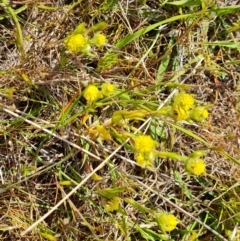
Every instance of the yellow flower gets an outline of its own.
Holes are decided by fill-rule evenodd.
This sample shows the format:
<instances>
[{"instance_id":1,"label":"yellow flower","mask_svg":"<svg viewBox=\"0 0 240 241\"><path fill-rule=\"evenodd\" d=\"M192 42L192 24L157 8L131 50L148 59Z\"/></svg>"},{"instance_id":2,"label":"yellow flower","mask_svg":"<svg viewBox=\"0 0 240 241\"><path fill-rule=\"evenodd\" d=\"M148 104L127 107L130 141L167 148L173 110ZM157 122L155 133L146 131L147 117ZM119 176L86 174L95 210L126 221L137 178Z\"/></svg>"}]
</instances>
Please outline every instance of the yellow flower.
<instances>
[{"instance_id":1,"label":"yellow flower","mask_svg":"<svg viewBox=\"0 0 240 241\"><path fill-rule=\"evenodd\" d=\"M189 111L184 109L180 106L176 106L171 108L173 109L172 110L173 116L177 121L184 120L188 119L189 115Z\"/></svg>"},{"instance_id":2,"label":"yellow flower","mask_svg":"<svg viewBox=\"0 0 240 241\"><path fill-rule=\"evenodd\" d=\"M65 43L68 49L73 52L76 53L81 51L85 51L90 47L86 38L87 37L85 37L81 34L78 34L71 36L65 40Z\"/></svg>"},{"instance_id":3,"label":"yellow flower","mask_svg":"<svg viewBox=\"0 0 240 241\"><path fill-rule=\"evenodd\" d=\"M191 115L190 115L193 120L201 122L208 118L209 114L207 109L205 108L207 107L202 106L198 106L192 110Z\"/></svg>"},{"instance_id":4,"label":"yellow flower","mask_svg":"<svg viewBox=\"0 0 240 241\"><path fill-rule=\"evenodd\" d=\"M153 168L153 164L155 159L155 154L153 150L152 152L146 153L140 153L142 152L135 153L135 159L136 161L141 167L146 168L151 168L149 169Z\"/></svg>"},{"instance_id":5,"label":"yellow flower","mask_svg":"<svg viewBox=\"0 0 240 241\"><path fill-rule=\"evenodd\" d=\"M187 111L191 109L192 108L194 103L194 99L192 95L188 94L187 94L183 91L174 96L174 101L173 106L177 105L181 107L182 108Z\"/></svg>"},{"instance_id":6,"label":"yellow flower","mask_svg":"<svg viewBox=\"0 0 240 241\"><path fill-rule=\"evenodd\" d=\"M112 95L110 94L114 91L115 87L113 84L109 83L104 83L102 84L102 88L101 92L103 96L107 96Z\"/></svg>"},{"instance_id":7,"label":"yellow flower","mask_svg":"<svg viewBox=\"0 0 240 241\"><path fill-rule=\"evenodd\" d=\"M102 34L99 32L97 32L94 36L92 40L93 44L97 46L98 47L102 47L105 43L106 45L107 41L106 36Z\"/></svg>"},{"instance_id":8,"label":"yellow flower","mask_svg":"<svg viewBox=\"0 0 240 241\"><path fill-rule=\"evenodd\" d=\"M188 94L187 94L183 91L176 95L175 95L173 104L172 105L172 109L173 117L177 120L184 120L188 119L189 115L189 112L192 107L193 107L194 103L194 99L192 95Z\"/></svg>"},{"instance_id":9,"label":"yellow flower","mask_svg":"<svg viewBox=\"0 0 240 241\"><path fill-rule=\"evenodd\" d=\"M134 139L135 143L134 147L136 152L144 153L148 153L154 150L156 146L156 141L155 141L148 135L140 135L138 136Z\"/></svg>"},{"instance_id":10,"label":"yellow flower","mask_svg":"<svg viewBox=\"0 0 240 241\"><path fill-rule=\"evenodd\" d=\"M174 214L161 212L156 214L156 220L160 229L164 232L169 232L175 229L178 223L178 218L173 215Z\"/></svg>"},{"instance_id":11,"label":"yellow flower","mask_svg":"<svg viewBox=\"0 0 240 241\"><path fill-rule=\"evenodd\" d=\"M200 175L205 173L205 170L206 166L204 160L196 158L192 158L190 157L186 162L185 167L186 171L190 173L191 174L196 175Z\"/></svg>"},{"instance_id":12,"label":"yellow flower","mask_svg":"<svg viewBox=\"0 0 240 241\"><path fill-rule=\"evenodd\" d=\"M89 85L84 91L83 96L87 101L89 103L91 103L97 100L100 96L100 95L99 91L97 87L93 85Z\"/></svg>"}]
</instances>

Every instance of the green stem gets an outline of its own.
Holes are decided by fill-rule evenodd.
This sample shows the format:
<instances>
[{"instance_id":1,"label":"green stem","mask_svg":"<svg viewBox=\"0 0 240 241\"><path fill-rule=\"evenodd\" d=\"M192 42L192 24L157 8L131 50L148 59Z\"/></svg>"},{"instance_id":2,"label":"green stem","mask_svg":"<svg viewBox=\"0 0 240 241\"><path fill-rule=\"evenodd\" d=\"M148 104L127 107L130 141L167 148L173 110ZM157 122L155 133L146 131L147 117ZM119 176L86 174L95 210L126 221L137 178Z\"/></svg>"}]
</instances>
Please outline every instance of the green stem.
<instances>
[{"instance_id":1,"label":"green stem","mask_svg":"<svg viewBox=\"0 0 240 241\"><path fill-rule=\"evenodd\" d=\"M179 161L185 162L189 157L176 154L177 153L169 152L159 152L157 151L156 153L159 157L164 158L169 158L174 160Z\"/></svg>"},{"instance_id":2,"label":"green stem","mask_svg":"<svg viewBox=\"0 0 240 241\"><path fill-rule=\"evenodd\" d=\"M16 28L16 43L19 50L22 55L23 56L24 56L24 52L23 37L21 28L15 12L11 7L7 1L8 0L2 0L2 2L11 16L15 24Z\"/></svg>"}]
</instances>

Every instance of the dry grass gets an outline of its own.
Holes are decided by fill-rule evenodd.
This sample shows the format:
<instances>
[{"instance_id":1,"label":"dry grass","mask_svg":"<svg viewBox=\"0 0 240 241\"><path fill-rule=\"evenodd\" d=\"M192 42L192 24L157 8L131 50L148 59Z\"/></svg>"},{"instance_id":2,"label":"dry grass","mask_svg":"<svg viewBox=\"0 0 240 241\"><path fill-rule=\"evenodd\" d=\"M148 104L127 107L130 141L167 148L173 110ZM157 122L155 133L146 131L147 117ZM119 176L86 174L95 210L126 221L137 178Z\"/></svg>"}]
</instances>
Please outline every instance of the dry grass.
<instances>
[{"instance_id":1,"label":"dry grass","mask_svg":"<svg viewBox=\"0 0 240 241\"><path fill-rule=\"evenodd\" d=\"M176 7L159 1L63 1L10 1L12 10L22 10L17 14L23 37L24 54L19 51L19 44L13 19L1 0L0 19L0 179L1 186L0 209L0 240L176 240L236 240L240 240L239 190L240 186L239 115L239 63L240 19L236 1L227 4L212 1L196 1L197 6ZM209 105L210 115L207 122L198 124L185 122L175 123L183 129L173 127L174 122L154 116L129 121L126 125L108 126L114 110L155 110L171 101L177 83L187 84L197 100ZM207 166L206 175L196 177L186 174L183 163L160 157L156 162L157 171L152 171L139 167L134 160L131 138L127 139L126 133L148 133L159 142L158 150L175 152L180 155L190 155L193 151L203 149L207 152L205 159ZM66 50L62 40L81 22L85 23L87 29L103 20L108 23L104 31L110 44L94 51L95 56L73 55ZM82 97L82 92L88 83L100 84L104 82L118 84L121 91L118 97L104 100L90 110ZM161 210L171 212L181 220L176 229L167 236L160 231L150 211ZM118 53L118 62L108 69L98 70L98 61L109 49ZM111 140L102 139L90 132L98 122L107 125L111 134ZM139 35L127 44L125 37L165 19L164 26ZM120 200L119 209L112 212L106 210L107 198L115 190ZM207 146L189 134L191 132L206 141ZM212 8L213 13L200 12L205 2L209 12ZM187 13L189 17L167 20ZM97 182L95 172L103 178ZM84 118L90 114L91 118L84 123ZM209 45L216 41L223 41L219 44ZM36 226L26 232L32 224ZM121 38L124 44L119 44Z\"/></svg>"}]
</instances>

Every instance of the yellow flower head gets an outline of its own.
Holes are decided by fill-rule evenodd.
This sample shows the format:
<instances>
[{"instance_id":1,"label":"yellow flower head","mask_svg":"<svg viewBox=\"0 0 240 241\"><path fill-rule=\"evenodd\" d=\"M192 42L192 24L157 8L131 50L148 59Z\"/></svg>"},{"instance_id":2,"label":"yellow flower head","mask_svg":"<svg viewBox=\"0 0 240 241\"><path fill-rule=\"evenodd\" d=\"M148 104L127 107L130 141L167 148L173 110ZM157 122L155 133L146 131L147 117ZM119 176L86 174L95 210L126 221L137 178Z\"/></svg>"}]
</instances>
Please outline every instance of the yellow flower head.
<instances>
[{"instance_id":1,"label":"yellow flower head","mask_svg":"<svg viewBox=\"0 0 240 241\"><path fill-rule=\"evenodd\" d=\"M141 167L146 168L152 169L154 165L155 155L154 151L148 153L144 153L146 154L140 152L136 153L135 154L135 159L136 161Z\"/></svg>"},{"instance_id":2,"label":"yellow flower head","mask_svg":"<svg viewBox=\"0 0 240 241\"><path fill-rule=\"evenodd\" d=\"M173 116L177 121L184 120L188 119L189 115L189 111L184 109L180 106L175 106L171 108L173 109L172 110Z\"/></svg>"},{"instance_id":3,"label":"yellow flower head","mask_svg":"<svg viewBox=\"0 0 240 241\"><path fill-rule=\"evenodd\" d=\"M173 215L174 214L161 212L156 214L156 220L160 229L164 232L169 232L175 229L178 223L178 218Z\"/></svg>"},{"instance_id":4,"label":"yellow flower head","mask_svg":"<svg viewBox=\"0 0 240 241\"><path fill-rule=\"evenodd\" d=\"M102 84L102 88L101 92L103 96L108 96L112 94L115 88L115 86L113 84L109 83L104 83Z\"/></svg>"},{"instance_id":5,"label":"yellow flower head","mask_svg":"<svg viewBox=\"0 0 240 241\"><path fill-rule=\"evenodd\" d=\"M105 35L104 35L99 32L97 32L94 36L92 40L93 44L97 46L97 47L101 47L105 44L107 43L107 39Z\"/></svg>"},{"instance_id":6,"label":"yellow flower head","mask_svg":"<svg viewBox=\"0 0 240 241\"><path fill-rule=\"evenodd\" d=\"M172 109L173 115L176 120L186 120L189 116L189 112L192 107L193 107L194 103L194 99L192 95L188 94L187 94L183 91L176 95L175 95L173 104L172 105Z\"/></svg>"},{"instance_id":7,"label":"yellow flower head","mask_svg":"<svg viewBox=\"0 0 240 241\"><path fill-rule=\"evenodd\" d=\"M206 166L204 160L197 158L192 158L190 157L186 162L185 167L186 171L190 173L191 174L196 175L200 175L205 173L205 170Z\"/></svg>"},{"instance_id":8,"label":"yellow flower head","mask_svg":"<svg viewBox=\"0 0 240 241\"><path fill-rule=\"evenodd\" d=\"M100 93L97 87L93 85L89 85L84 91L83 96L87 101L89 103L95 102L100 96Z\"/></svg>"},{"instance_id":9,"label":"yellow flower head","mask_svg":"<svg viewBox=\"0 0 240 241\"><path fill-rule=\"evenodd\" d=\"M65 43L68 49L73 52L76 53L78 52L87 50L89 47L88 41L87 41L86 37L85 37L81 34L77 34L72 36L71 36L65 40Z\"/></svg>"},{"instance_id":10,"label":"yellow flower head","mask_svg":"<svg viewBox=\"0 0 240 241\"><path fill-rule=\"evenodd\" d=\"M153 151L155 149L156 145L156 141L155 141L150 137L152 136L146 135L140 135L136 137L135 136L134 142L135 140L135 144L134 147L136 152L144 153L148 153Z\"/></svg>"},{"instance_id":11,"label":"yellow flower head","mask_svg":"<svg viewBox=\"0 0 240 241\"><path fill-rule=\"evenodd\" d=\"M173 106L178 105L176 106L180 106L182 108L187 111L191 109L192 108L194 103L194 99L192 95L188 94L187 94L183 91L174 96L174 101Z\"/></svg>"},{"instance_id":12,"label":"yellow flower head","mask_svg":"<svg viewBox=\"0 0 240 241\"><path fill-rule=\"evenodd\" d=\"M191 113L191 117L193 120L201 122L208 118L209 114L207 109L205 108L207 107L201 106L197 106L197 107L193 109Z\"/></svg>"}]
</instances>

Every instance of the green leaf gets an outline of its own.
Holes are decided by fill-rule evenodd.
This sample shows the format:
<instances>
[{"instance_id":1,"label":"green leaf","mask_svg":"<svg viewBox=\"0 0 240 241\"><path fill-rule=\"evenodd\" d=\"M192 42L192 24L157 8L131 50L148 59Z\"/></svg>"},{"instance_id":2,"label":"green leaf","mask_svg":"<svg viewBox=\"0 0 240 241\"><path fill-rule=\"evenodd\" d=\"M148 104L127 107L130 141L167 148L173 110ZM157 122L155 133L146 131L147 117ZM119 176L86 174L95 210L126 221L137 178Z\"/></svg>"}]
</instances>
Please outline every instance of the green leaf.
<instances>
[{"instance_id":1,"label":"green leaf","mask_svg":"<svg viewBox=\"0 0 240 241\"><path fill-rule=\"evenodd\" d=\"M16 15L22 12L28 8L28 6L27 5L23 5L23 6L15 10L14 11L14 12ZM2 19L7 18L10 16L7 14L1 14L0 16L0 20L4 20Z\"/></svg>"},{"instance_id":2,"label":"green leaf","mask_svg":"<svg viewBox=\"0 0 240 241\"><path fill-rule=\"evenodd\" d=\"M120 193L124 191L126 189L123 187L118 187L116 188L107 188L100 190L102 189L97 190L97 194L98 194L103 197L109 199L111 199L118 195Z\"/></svg>"},{"instance_id":3,"label":"green leaf","mask_svg":"<svg viewBox=\"0 0 240 241\"><path fill-rule=\"evenodd\" d=\"M189 136L197 140L202 143L208 147L210 147L210 144L200 137L193 133L193 132L182 127L177 125L165 120L162 120L165 122L175 128Z\"/></svg>"},{"instance_id":4,"label":"green leaf","mask_svg":"<svg viewBox=\"0 0 240 241\"><path fill-rule=\"evenodd\" d=\"M159 234L150 229L146 228L142 228L138 225L136 225L136 229L140 232L141 236L146 240L154 241L159 240L169 240L169 236L166 234Z\"/></svg>"},{"instance_id":5,"label":"green leaf","mask_svg":"<svg viewBox=\"0 0 240 241\"><path fill-rule=\"evenodd\" d=\"M171 55L169 54L164 58L163 58L160 65L159 66L157 73L157 79L156 77L157 82L158 82L162 81L164 72L166 71L170 60ZM167 50L164 52L167 52L171 47L174 43L174 39L172 37L169 42Z\"/></svg>"},{"instance_id":6,"label":"green leaf","mask_svg":"<svg viewBox=\"0 0 240 241\"><path fill-rule=\"evenodd\" d=\"M90 27L89 31L100 31L106 28L107 27L107 23L103 21L101 22L100 22L96 24L91 27Z\"/></svg>"},{"instance_id":7,"label":"green leaf","mask_svg":"<svg viewBox=\"0 0 240 241\"><path fill-rule=\"evenodd\" d=\"M51 234L45 233L40 233L40 234L43 238L48 240L49 241L57 241L57 239L53 236Z\"/></svg>"},{"instance_id":8,"label":"green leaf","mask_svg":"<svg viewBox=\"0 0 240 241\"><path fill-rule=\"evenodd\" d=\"M11 16L15 25L16 29L15 28L16 34L16 44L18 48L18 49L22 55L23 57L25 53L23 41L23 36L20 24L18 20L17 13L17 11L14 11L11 7L7 0L2 0L3 5Z\"/></svg>"},{"instance_id":9,"label":"green leaf","mask_svg":"<svg viewBox=\"0 0 240 241\"><path fill-rule=\"evenodd\" d=\"M240 161L231 156L223 151L219 151L220 154L231 161L239 166L240 166Z\"/></svg>"},{"instance_id":10,"label":"green leaf","mask_svg":"<svg viewBox=\"0 0 240 241\"><path fill-rule=\"evenodd\" d=\"M159 22L143 28L132 34L125 37L117 42L115 46L116 47L120 49L122 48L132 41L140 37L150 31L162 25L167 24L172 22L189 18L194 18L199 15L202 15L202 17L205 15L212 14L210 13L215 13L218 15L225 15L230 13L237 12L240 10L240 5L235 6L225 7L222 8L207 10L197 12L190 14L180 15L169 18Z\"/></svg>"},{"instance_id":11,"label":"green leaf","mask_svg":"<svg viewBox=\"0 0 240 241\"><path fill-rule=\"evenodd\" d=\"M165 120L163 120L163 121L179 130L182 132L204 144L204 145L210 149L214 149L214 147L210 146L210 144L200 137L196 135L192 132L189 130L184 129L186 128L181 127L170 122ZM225 152L220 150L215 150L223 156L226 157L226 158L239 166L240 166L240 162L236 159Z\"/></svg>"},{"instance_id":12,"label":"green leaf","mask_svg":"<svg viewBox=\"0 0 240 241\"><path fill-rule=\"evenodd\" d=\"M212 9L211 8L210 12L214 12L215 13L219 16L221 16L233 13L238 12L240 11L240 5L231 5L233 6L228 6L220 8Z\"/></svg>"},{"instance_id":13,"label":"green leaf","mask_svg":"<svg viewBox=\"0 0 240 241\"><path fill-rule=\"evenodd\" d=\"M240 47L240 42L236 42L224 41L217 41L213 42L205 42L204 45L213 46L225 47L239 49Z\"/></svg>"},{"instance_id":14,"label":"green leaf","mask_svg":"<svg viewBox=\"0 0 240 241\"><path fill-rule=\"evenodd\" d=\"M182 0L180 1L168 2L165 4L172 5L180 7L188 7L197 6L202 4L202 1L200 0Z\"/></svg>"},{"instance_id":15,"label":"green leaf","mask_svg":"<svg viewBox=\"0 0 240 241\"><path fill-rule=\"evenodd\" d=\"M184 6L194 6L201 5L202 1L200 0L179 0L181 1L168 2L165 4L183 7Z\"/></svg>"},{"instance_id":16,"label":"green leaf","mask_svg":"<svg viewBox=\"0 0 240 241\"><path fill-rule=\"evenodd\" d=\"M129 35L122 39L117 42L115 46L116 47L121 49L122 48L129 43L134 40L140 37L150 31L162 25L179 20L191 17L193 17L193 14L187 14L185 15L180 15L172 17L154 24L141 29L134 33L130 35Z\"/></svg>"},{"instance_id":17,"label":"green leaf","mask_svg":"<svg viewBox=\"0 0 240 241\"><path fill-rule=\"evenodd\" d=\"M141 119L150 114L150 113L144 110L137 110L131 111L127 111L121 110L123 111L115 111L112 116L112 122L115 123L120 122L118 121L129 119L133 119L137 120Z\"/></svg>"},{"instance_id":18,"label":"green leaf","mask_svg":"<svg viewBox=\"0 0 240 241\"><path fill-rule=\"evenodd\" d=\"M182 189L184 194L185 194L191 201L193 197L190 191L185 183L182 179L182 175L177 171L174 171L174 177L175 179L178 183Z\"/></svg>"},{"instance_id":19,"label":"green leaf","mask_svg":"<svg viewBox=\"0 0 240 241\"><path fill-rule=\"evenodd\" d=\"M81 34L85 34L87 31L87 29L85 27L85 23L80 23L75 29L72 34L73 35Z\"/></svg>"},{"instance_id":20,"label":"green leaf","mask_svg":"<svg viewBox=\"0 0 240 241\"><path fill-rule=\"evenodd\" d=\"M142 213L145 214L147 212L153 214L154 212L153 210L148 208L143 205L140 204L134 200L130 198L125 198L124 201L130 204Z\"/></svg>"},{"instance_id":21,"label":"green leaf","mask_svg":"<svg viewBox=\"0 0 240 241\"><path fill-rule=\"evenodd\" d=\"M60 184L62 186L71 186L72 184L73 183L69 180L63 180L65 181L61 181Z\"/></svg>"},{"instance_id":22,"label":"green leaf","mask_svg":"<svg viewBox=\"0 0 240 241\"><path fill-rule=\"evenodd\" d=\"M104 2L100 5L99 10L102 11L106 11L111 10L114 6L114 5L118 3L119 0L104 0Z\"/></svg>"},{"instance_id":23,"label":"green leaf","mask_svg":"<svg viewBox=\"0 0 240 241\"><path fill-rule=\"evenodd\" d=\"M112 66L118 62L119 61L118 58L118 54L117 54L109 51L105 53L104 56L99 59L98 63L97 70L99 70L99 71L112 68Z\"/></svg>"},{"instance_id":24,"label":"green leaf","mask_svg":"<svg viewBox=\"0 0 240 241\"><path fill-rule=\"evenodd\" d=\"M50 11L55 11L59 9L61 9L61 7L53 7L42 5L38 5L36 6L38 9Z\"/></svg>"}]
</instances>

